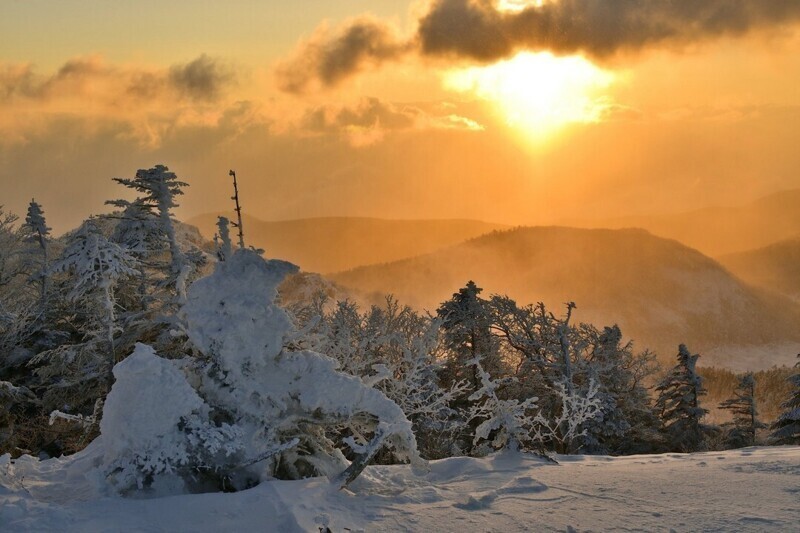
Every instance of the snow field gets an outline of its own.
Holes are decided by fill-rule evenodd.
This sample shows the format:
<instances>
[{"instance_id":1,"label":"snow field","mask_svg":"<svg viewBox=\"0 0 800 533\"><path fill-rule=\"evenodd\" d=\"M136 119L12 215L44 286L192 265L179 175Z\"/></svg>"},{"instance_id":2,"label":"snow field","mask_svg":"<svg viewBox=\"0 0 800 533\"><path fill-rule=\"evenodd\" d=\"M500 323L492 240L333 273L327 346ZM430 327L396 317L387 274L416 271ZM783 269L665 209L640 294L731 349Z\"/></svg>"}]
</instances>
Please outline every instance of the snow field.
<instances>
[{"instance_id":1,"label":"snow field","mask_svg":"<svg viewBox=\"0 0 800 533\"><path fill-rule=\"evenodd\" d=\"M101 494L88 467L97 451L90 448L70 458L41 461L26 456L11 464L7 455L0 460L0 531L62 532L141 531L155 532L238 531L315 532L324 524L334 531L505 531L796 531L800 520L800 447L761 447L720 452L613 457L599 456L557 456L558 466L521 453L503 452L484 458L459 457L430 462L431 472L417 476L408 465L370 466L348 489L339 490L325 478L285 481L272 480L239 493L213 493L146 499L129 499Z\"/></svg>"}]
</instances>

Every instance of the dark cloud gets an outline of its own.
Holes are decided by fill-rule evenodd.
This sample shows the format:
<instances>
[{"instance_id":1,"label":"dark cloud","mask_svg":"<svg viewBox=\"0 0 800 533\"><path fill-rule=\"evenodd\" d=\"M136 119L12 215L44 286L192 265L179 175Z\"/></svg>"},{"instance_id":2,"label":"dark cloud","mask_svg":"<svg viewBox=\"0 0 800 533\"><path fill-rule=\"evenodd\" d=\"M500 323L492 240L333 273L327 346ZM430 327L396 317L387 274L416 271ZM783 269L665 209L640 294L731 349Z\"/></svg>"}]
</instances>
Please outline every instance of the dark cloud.
<instances>
[{"instance_id":1,"label":"dark cloud","mask_svg":"<svg viewBox=\"0 0 800 533\"><path fill-rule=\"evenodd\" d=\"M332 86L370 63L377 64L400 57L408 51L410 45L399 38L393 28L383 22L368 18L362 18L355 21L340 31L332 33L325 28L320 29L306 42L302 45L296 56L279 67L278 72L280 86L285 91L298 93L304 91L315 78L326 86Z\"/></svg>"},{"instance_id":2,"label":"dark cloud","mask_svg":"<svg viewBox=\"0 0 800 533\"><path fill-rule=\"evenodd\" d=\"M800 3L795 0L566 0L554 1L512 12L499 12L491 0L438 0L419 23L418 37L422 52L429 55L452 55L483 61L489 61L506 57L520 49L546 50L561 54L582 53L595 58L604 58L621 51L634 51L663 44L696 42L723 36L738 36L753 30L796 22L800 19Z\"/></svg>"},{"instance_id":3,"label":"dark cloud","mask_svg":"<svg viewBox=\"0 0 800 533\"><path fill-rule=\"evenodd\" d=\"M385 102L373 97L362 99L354 105L344 106L327 105L314 108L306 113L301 123L302 130L307 133L337 136L344 138L353 146L363 146L370 145L382 139L391 132L401 132L413 130L455 130L474 131L483 130L483 126L475 120L458 114L457 105L443 110L441 105L428 103L408 104Z\"/></svg>"},{"instance_id":4,"label":"dark cloud","mask_svg":"<svg viewBox=\"0 0 800 533\"><path fill-rule=\"evenodd\" d=\"M232 81L233 75L230 69L204 54L194 60L184 65L175 65L170 68L168 78L170 83L183 94L191 98L203 100L214 100L218 98L228 83Z\"/></svg>"},{"instance_id":5,"label":"dark cloud","mask_svg":"<svg viewBox=\"0 0 800 533\"><path fill-rule=\"evenodd\" d=\"M76 58L68 60L54 74L44 75L35 72L31 65L0 65L0 103L20 98L45 101L90 94L94 102L103 101L117 105L127 97L151 100L173 100L177 98L185 98L202 101L216 100L235 79L231 68L204 54L191 62L157 70L132 67L120 67L106 63L99 57Z\"/></svg>"},{"instance_id":6,"label":"dark cloud","mask_svg":"<svg viewBox=\"0 0 800 533\"><path fill-rule=\"evenodd\" d=\"M27 97L33 97L41 86L35 75L30 65L3 65L0 69L0 101L7 100L18 96Z\"/></svg>"},{"instance_id":7,"label":"dark cloud","mask_svg":"<svg viewBox=\"0 0 800 533\"><path fill-rule=\"evenodd\" d=\"M324 86L332 86L369 65L377 65L414 51L423 56L453 58L485 63L506 58L521 50L548 51L558 54L580 53L595 59L604 59L621 52L635 52L647 48L683 45L726 36L740 36L752 31L786 26L800 21L800 0L554 0L516 10L498 10L494 0L434 0L428 12L419 20L416 35L403 41L388 24L376 20L358 21L333 34L324 30L302 45L295 58L281 68L284 89L297 92L317 81Z\"/></svg>"},{"instance_id":8,"label":"dark cloud","mask_svg":"<svg viewBox=\"0 0 800 533\"><path fill-rule=\"evenodd\" d=\"M303 122L304 127L315 132L337 132L351 128L380 128L386 130L397 130L410 128L414 125L416 117L421 113L417 108L409 107L402 107L383 102L376 98L364 98L356 106L335 108L330 106L324 106L313 109L306 116Z\"/></svg>"}]
</instances>

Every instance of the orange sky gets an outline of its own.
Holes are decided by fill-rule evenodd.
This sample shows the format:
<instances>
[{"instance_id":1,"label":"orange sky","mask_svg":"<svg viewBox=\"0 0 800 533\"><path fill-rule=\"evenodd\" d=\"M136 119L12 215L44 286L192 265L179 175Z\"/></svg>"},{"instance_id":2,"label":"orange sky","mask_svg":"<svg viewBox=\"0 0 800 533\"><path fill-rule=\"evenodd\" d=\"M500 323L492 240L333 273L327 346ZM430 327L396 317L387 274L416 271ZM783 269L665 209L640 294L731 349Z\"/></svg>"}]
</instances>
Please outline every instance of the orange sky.
<instances>
[{"instance_id":1,"label":"orange sky","mask_svg":"<svg viewBox=\"0 0 800 533\"><path fill-rule=\"evenodd\" d=\"M516 225L649 212L675 212L706 205L739 203L776 190L800 187L800 31L800 3L782 0L710 0L706 2L616 2L617 11L592 10L593 0L491 3L486 0L287 2L228 1L124 2L36 0L3 4L0 22L0 204L21 215L32 196L42 203L51 226L64 232L88 215L106 212L104 201L124 193L110 178L132 176L136 169L164 163L191 185L182 201L180 216L229 209L228 168L238 170L246 212L265 220L324 215L353 215L398 218L477 218ZM555 30L542 20L561 21Z\"/></svg>"}]
</instances>

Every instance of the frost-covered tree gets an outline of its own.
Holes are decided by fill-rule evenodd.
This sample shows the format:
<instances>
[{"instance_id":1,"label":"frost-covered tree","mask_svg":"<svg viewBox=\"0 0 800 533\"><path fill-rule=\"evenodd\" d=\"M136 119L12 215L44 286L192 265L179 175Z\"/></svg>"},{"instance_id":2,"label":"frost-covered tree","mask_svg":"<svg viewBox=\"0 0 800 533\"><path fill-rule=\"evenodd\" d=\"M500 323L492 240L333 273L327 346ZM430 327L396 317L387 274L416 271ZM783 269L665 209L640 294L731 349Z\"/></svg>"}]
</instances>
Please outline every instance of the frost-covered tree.
<instances>
[{"instance_id":1,"label":"frost-covered tree","mask_svg":"<svg viewBox=\"0 0 800 533\"><path fill-rule=\"evenodd\" d=\"M209 420L209 407L190 385L174 361L160 358L150 346L137 344L133 353L114 367L115 383L107 398L100 427L100 436L96 444L102 451L102 470L113 487L122 494L134 489L156 489L163 486L162 491L179 492L215 488L203 486L209 472L213 473L227 463L243 446L237 428L226 423L215 424Z\"/></svg>"},{"instance_id":2,"label":"frost-covered tree","mask_svg":"<svg viewBox=\"0 0 800 533\"><path fill-rule=\"evenodd\" d=\"M596 399L599 403L599 412L585 421L579 436L574 438L560 435L557 424L552 442L544 444L555 449L610 454L651 451L653 443L659 440L658 421L652 409L644 382L654 371L654 355L646 351L635 353L631 342L623 342L621 330L616 325L599 330L593 326L571 321L574 305L568 305L566 316L557 316L547 310L543 304L519 306L508 296L493 296L489 304L494 335L499 339L502 353L516 376L514 397L520 399L536 395L543 418L551 420L562 420L563 429L569 430L563 423L564 399L561 389L565 389L568 398L586 398L590 383L594 383Z\"/></svg>"},{"instance_id":3,"label":"frost-covered tree","mask_svg":"<svg viewBox=\"0 0 800 533\"><path fill-rule=\"evenodd\" d=\"M286 275L296 271L296 266L280 261L266 261L250 250L237 250L227 261L217 263L214 274L196 282L191 286L183 312L190 340L203 355L204 364L198 368L201 384L198 391L216 415L242 430L243 448L238 461L260 466L267 474L295 478L311 475L329 475L343 485L353 480L381 447L389 447L397 457L421 465L411 424L398 406L377 389L369 387L358 378L338 372L336 360L307 350L297 350L287 346L297 333L288 314L275 305L277 287ZM331 439L329 431L347 428L351 436L345 442L356 457L349 464L339 444Z\"/></svg>"},{"instance_id":4,"label":"frost-covered tree","mask_svg":"<svg viewBox=\"0 0 800 533\"><path fill-rule=\"evenodd\" d=\"M170 278L162 273L158 266L158 259L167 245L160 218L154 213L143 199L137 199L124 205L124 210L120 214L109 215L109 218L117 219L110 240L124 248L140 263L138 282L132 291L127 308L132 311L136 307L142 312L147 312L154 297L151 287L155 287L166 282Z\"/></svg>"},{"instance_id":5,"label":"frost-covered tree","mask_svg":"<svg viewBox=\"0 0 800 533\"><path fill-rule=\"evenodd\" d=\"M514 450L519 450L521 446L529 448L535 419L532 411L536 408L538 397L529 397L522 401L515 399L505 399L500 397L503 382L492 378L482 367L480 359L476 359L470 363L476 367L476 371L481 381L481 388L468 397L473 403L470 412L470 420L477 420L479 423L475 429L473 444L476 450L481 450L481 445L485 444L494 449L508 448Z\"/></svg>"},{"instance_id":6,"label":"frost-covered tree","mask_svg":"<svg viewBox=\"0 0 800 533\"><path fill-rule=\"evenodd\" d=\"M700 421L709 412L700 406L699 400L706 392L702 385L702 379L696 371L696 365L699 355L690 353L686 346L681 343L677 357L678 363L664 378L656 388L658 395L655 405L661 419L671 447L677 451L686 452L698 451L703 448L706 434L706 430Z\"/></svg>"},{"instance_id":7,"label":"frost-covered tree","mask_svg":"<svg viewBox=\"0 0 800 533\"><path fill-rule=\"evenodd\" d=\"M31 277L39 283L40 287L40 302L42 306L46 305L46 297L48 290L48 259L50 228L47 226L43 211L41 207L35 200L31 200L27 212L25 222L22 228L24 233L26 242L35 243L39 251L40 257L38 261L30 265L35 272Z\"/></svg>"},{"instance_id":8,"label":"frost-covered tree","mask_svg":"<svg viewBox=\"0 0 800 533\"><path fill-rule=\"evenodd\" d=\"M114 337L117 331L116 318L116 303L114 292L119 281L123 278L137 275L137 262L126 250L106 238L92 219L83 224L70 238L62 255L53 265L53 272L67 272L70 276L70 290L67 296L71 301L81 301L86 303L88 309L93 309L103 332L103 336L109 348L109 371L116 359Z\"/></svg>"},{"instance_id":9,"label":"frost-covered tree","mask_svg":"<svg viewBox=\"0 0 800 533\"><path fill-rule=\"evenodd\" d=\"M2 205L0 205L0 289L5 291L5 287L20 273L20 268L18 264L15 260L19 252L19 245L21 238L20 232L15 228L15 224L18 219L16 215L5 212Z\"/></svg>"},{"instance_id":10,"label":"frost-covered tree","mask_svg":"<svg viewBox=\"0 0 800 533\"><path fill-rule=\"evenodd\" d=\"M382 363L375 358L375 351L382 343L382 332L368 323L367 317L362 317L357 304L349 300L344 300L336 303L332 312L325 318L324 327L326 342L324 347L325 353L339 362L339 369L351 375L363 377L373 373L373 364Z\"/></svg>"},{"instance_id":11,"label":"frost-covered tree","mask_svg":"<svg viewBox=\"0 0 800 533\"><path fill-rule=\"evenodd\" d=\"M794 389L790 396L781 406L783 411L771 427L772 431L771 435L771 439L778 444L800 444L800 361L795 366L798 370L794 375L790 376L789 381L793 384Z\"/></svg>"},{"instance_id":12,"label":"frost-covered tree","mask_svg":"<svg viewBox=\"0 0 800 533\"><path fill-rule=\"evenodd\" d=\"M758 413L756 408L755 393L756 382L753 373L746 373L738 378L738 384L733 397L721 403L719 407L731 411L734 420L729 424L723 425L723 429L727 430L727 441L728 445L735 448L755 445L757 430L768 427L758 419Z\"/></svg>"},{"instance_id":13,"label":"frost-covered tree","mask_svg":"<svg viewBox=\"0 0 800 533\"><path fill-rule=\"evenodd\" d=\"M373 306L363 314L355 303L347 300L338 302L330 313L324 313L317 331L321 338L318 348L338 361L342 371L355 375L384 393L401 408L412 423L421 453L427 458L441 458L453 453L456 435L465 420L459 419L458 414L449 404L463 395L467 385L463 381L441 386L439 376L442 369L439 320L418 314L407 306L401 306L393 297L388 297L384 306Z\"/></svg>"},{"instance_id":14,"label":"frost-covered tree","mask_svg":"<svg viewBox=\"0 0 800 533\"><path fill-rule=\"evenodd\" d=\"M26 270L21 260L22 248L22 232L15 227L18 217L13 214L5 212L0 205L0 362L5 360L8 352L20 344L18 334L23 329L27 329L21 327L21 311L26 307L24 295L20 289L20 279Z\"/></svg>"},{"instance_id":15,"label":"frost-covered tree","mask_svg":"<svg viewBox=\"0 0 800 533\"><path fill-rule=\"evenodd\" d=\"M117 348L116 337L119 331L115 290L121 279L137 276L136 262L123 248L107 239L95 219L90 219L69 236L63 253L51 266L51 272L60 274L59 289L65 296L59 300L58 315L68 317L59 319L65 329L60 342L54 346L39 352L28 361L27 368L36 376L35 389L42 399L41 405L44 415L57 411L72 413L60 417L75 420L97 420L103 399L110 389L112 378L111 369L121 354ZM90 433L79 426L74 429L85 436ZM97 427L87 428L94 432Z\"/></svg>"},{"instance_id":16,"label":"frost-covered tree","mask_svg":"<svg viewBox=\"0 0 800 533\"><path fill-rule=\"evenodd\" d=\"M559 382L555 384L555 393L559 406L558 410L548 412L540 410L534 419L532 440L544 444L548 444L561 453L573 453L577 451L576 441L587 434L587 424L600 415L601 411L600 401L597 397L597 384L593 381L589 381L585 393L578 392L574 387L568 387L565 382Z\"/></svg>"},{"instance_id":17,"label":"frost-covered tree","mask_svg":"<svg viewBox=\"0 0 800 533\"><path fill-rule=\"evenodd\" d=\"M216 252L219 260L223 261L232 255L232 242L231 242L229 226L230 222L226 217L220 216L218 217L217 226L218 230L214 237L217 244L217 248Z\"/></svg>"},{"instance_id":18,"label":"frost-covered tree","mask_svg":"<svg viewBox=\"0 0 800 533\"><path fill-rule=\"evenodd\" d=\"M115 181L134 190L141 195L135 201L113 200L107 203L123 209L123 218L127 218L134 224L128 224L128 232L135 228L140 230L141 242L146 244L146 237L156 229L165 237L170 255L170 281L174 286L180 302L185 300L187 280L191 269L191 263L179 246L172 217L172 210L178 205L174 199L183 193L182 189L189 184L178 180L177 176L164 165L157 165L150 169L139 169L133 179L123 178L114 178Z\"/></svg>"},{"instance_id":19,"label":"frost-covered tree","mask_svg":"<svg viewBox=\"0 0 800 533\"><path fill-rule=\"evenodd\" d=\"M498 376L502 373L503 365L498 349L498 344L492 333L492 321L487 301L480 297L482 290L471 280L437 309L437 316L441 325L443 345L446 349L444 371L444 382L449 385L465 380L468 386L466 395L454 405L459 408L469 408L468 395L482 388L482 381L477 368L472 362L479 360L483 369L493 376Z\"/></svg>"},{"instance_id":20,"label":"frost-covered tree","mask_svg":"<svg viewBox=\"0 0 800 533\"><path fill-rule=\"evenodd\" d=\"M616 326L606 327L602 331L585 324L580 327L581 334L588 343L587 349L576 362L577 377L581 380L590 379L597 384L598 416L588 420L585 426L586 432L580 439L580 451L607 454L652 452L660 441L658 418L652 408L645 382L656 370L655 355L648 351L634 353L632 341L624 342L620 328Z\"/></svg>"}]
</instances>

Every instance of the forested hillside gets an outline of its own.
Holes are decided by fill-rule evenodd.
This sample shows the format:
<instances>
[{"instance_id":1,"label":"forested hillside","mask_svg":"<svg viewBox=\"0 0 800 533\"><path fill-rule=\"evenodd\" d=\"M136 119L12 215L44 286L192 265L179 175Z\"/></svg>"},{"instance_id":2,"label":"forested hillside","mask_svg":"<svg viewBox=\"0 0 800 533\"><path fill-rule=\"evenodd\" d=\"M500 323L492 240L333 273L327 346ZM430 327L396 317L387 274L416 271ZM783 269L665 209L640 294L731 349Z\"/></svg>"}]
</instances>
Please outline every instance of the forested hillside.
<instances>
[{"instance_id":1,"label":"forested hillside","mask_svg":"<svg viewBox=\"0 0 800 533\"><path fill-rule=\"evenodd\" d=\"M432 254L387 264L360 268L332 275L336 282L355 291L364 301L373 301L385 293L393 294L401 301L418 308L431 309L470 278L488 293L508 294L520 303L544 302L551 308L559 309L567 300L576 302L578 319L598 324L616 324L640 346L657 350L661 354L671 354L675 339L682 339L703 351L728 347L766 347L751 351L753 358L764 357L763 367L792 362L800 335L800 306L795 302L751 288L732 276L715 261L675 241L656 237L642 230L591 230L557 227L537 227L492 233ZM774 353L774 344L785 343L781 355Z\"/></svg>"}]
</instances>

